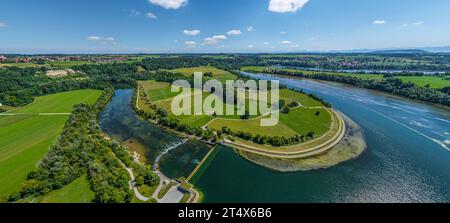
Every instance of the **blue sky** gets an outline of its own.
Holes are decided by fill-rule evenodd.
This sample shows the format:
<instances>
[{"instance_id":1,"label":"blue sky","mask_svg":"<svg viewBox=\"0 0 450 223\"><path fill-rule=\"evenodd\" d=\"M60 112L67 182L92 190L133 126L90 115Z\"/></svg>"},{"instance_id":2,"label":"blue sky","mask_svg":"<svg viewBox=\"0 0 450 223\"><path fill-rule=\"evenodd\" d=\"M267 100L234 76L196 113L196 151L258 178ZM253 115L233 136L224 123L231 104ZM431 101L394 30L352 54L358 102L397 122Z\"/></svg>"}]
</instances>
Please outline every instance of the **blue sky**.
<instances>
[{"instance_id":1,"label":"blue sky","mask_svg":"<svg viewBox=\"0 0 450 223\"><path fill-rule=\"evenodd\" d=\"M450 1L445 0L301 0L107 0L3 0L0 3L0 53L127 53L214 52L269 52L315 50L333 50L422 47L450 45Z\"/></svg>"}]
</instances>

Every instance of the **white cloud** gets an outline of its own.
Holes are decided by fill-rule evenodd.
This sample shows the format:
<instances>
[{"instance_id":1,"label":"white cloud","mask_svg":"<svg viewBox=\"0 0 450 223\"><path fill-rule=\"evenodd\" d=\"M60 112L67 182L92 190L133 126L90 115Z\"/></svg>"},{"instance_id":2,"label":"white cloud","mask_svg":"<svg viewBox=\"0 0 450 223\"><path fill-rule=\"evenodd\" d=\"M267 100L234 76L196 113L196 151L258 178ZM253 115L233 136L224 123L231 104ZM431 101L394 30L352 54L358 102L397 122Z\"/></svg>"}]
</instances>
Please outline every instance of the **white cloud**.
<instances>
[{"instance_id":1,"label":"white cloud","mask_svg":"<svg viewBox=\"0 0 450 223\"><path fill-rule=\"evenodd\" d=\"M0 28L4 28L7 27L7 24L3 22L0 22Z\"/></svg>"},{"instance_id":2,"label":"white cloud","mask_svg":"<svg viewBox=\"0 0 450 223\"><path fill-rule=\"evenodd\" d=\"M200 34L201 31L199 30L184 30L183 33L184 35L191 36L198 36L196 35Z\"/></svg>"},{"instance_id":3,"label":"white cloud","mask_svg":"<svg viewBox=\"0 0 450 223\"><path fill-rule=\"evenodd\" d=\"M265 45L269 45L271 43L267 42L262 43Z\"/></svg>"},{"instance_id":4,"label":"white cloud","mask_svg":"<svg viewBox=\"0 0 450 223\"><path fill-rule=\"evenodd\" d=\"M95 42L99 42L103 44L107 44L109 43L116 44L115 42L115 38L113 37L107 37L93 36L89 36L88 35L87 40Z\"/></svg>"},{"instance_id":5,"label":"white cloud","mask_svg":"<svg viewBox=\"0 0 450 223\"><path fill-rule=\"evenodd\" d=\"M379 25L383 25L387 23L385 20L376 20L372 22L374 23L373 24Z\"/></svg>"},{"instance_id":6,"label":"white cloud","mask_svg":"<svg viewBox=\"0 0 450 223\"><path fill-rule=\"evenodd\" d=\"M147 14L146 12L146 17L152 19L157 19L157 16L154 14L150 12L148 12Z\"/></svg>"},{"instance_id":7,"label":"white cloud","mask_svg":"<svg viewBox=\"0 0 450 223\"><path fill-rule=\"evenodd\" d=\"M410 24L406 23L401 26L403 27L406 28L404 27L415 26L421 26L425 24L425 22L423 21L417 21L419 22L415 22Z\"/></svg>"},{"instance_id":8,"label":"white cloud","mask_svg":"<svg viewBox=\"0 0 450 223\"><path fill-rule=\"evenodd\" d=\"M185 44L187 47L191 47L192 48L196 47L197 43L194 41L186 41Z\"/></svg>"},{"instance_id":9,"label":"white cloud","mask_svg":"<svg viewBox=\"0 0 450 223\"><path fill-rule=\"evenodd\" d=\"M101 37L97 36L91 36L87 37L88 40L93 41L97 41L101 40Z\"/></svg>"},{"instance_id":10,"label":"white cloud","mask_svg":"<svg viewBox=\"0 0 450 223\"><path fill-rule=\"evenodd\" d=\"M248 45L248 48L253 48L253 45Z\"/></svg>"},{"instance_id":11,"label":"white cloud","mask_svg":"<svg viewBox=\"0 0 450 223\"><path fill-rule=\"evenodd\" d=\"M156 5L160 6L166 9L178 9L182 7L187 5L188 4L188 0L149 0L150 3Z\"/></svg>"},{"instance_id":12,"label":"white cloud","mask_svg":"<svg viewBox=\"0 0 450 223\"><path fill-rule=\"evenodd\" d=\"M280 33L281 35L285 35L289 33L285 31L281 31Z\"/></svg>"},{"instance_id":13,"label":"white cloud","mask_svg":"<svg viewBox=\"0 0 450 223\"><path fill-rule=\"evenodd\" d=\"M279 43L286 45L293 43L290 41L284 40L286 41L282 41Z\"/></svg>"},{"instance_id":14,"label":"white cloud","mask_svg":"<svg viewBox=\"0 0 450 223\"><path fill-rule=\"evenodd\" d=\"M130 11L130 16L138 16L142 13L141 12L133 9L133 10Z\"/></svg>"},{"instance_id":15,"label":"white cloud","mask_svg":"<svg viewBox=\"0 0 450 223\"><path fill-rule=\"evenodd\" d=\"M269 7L269 11L279 13L286 13L291 12L291 13L295 12L299 9L303 7L305 4L309 2L309 0L270 0Z\"/></svg>"},{"instance_id":16,"label":"white cloud","mask_svg":"<svg viewBox=\"0 0 450 223\"><path fill-rule=\"evenodd\" d=\"M208 45L212 45L217 44L222 41L227 39L227 37L223 35L214 35L216 36L205 38L204 40L204 44Z\"/></svg>"},{"instance_id":17,"label":"white cloud","mask_svg":"<svg viewBox=\"0 0 450 223\"><path fill-rule=\"evenodd\" d=\"M241 35L242 34L241 30L231 30L227 32L227 35Z\"/></svg>"},{"instance_id":18,"label":"white cloud","mask_svg":"<svg viewBox=\"0 0 450 223\"><path fill-rule=\"evenodd\" d=\"M412 25L417 26L423 25L425 22L423 21L420 21L412 23Z\"/></svg>"},{"instance_id":19,"label":"white cloud","mask_svg":"<svg viewBox=\"0 0 450 223\"><path fill-rule=\"evenodd\" d=\"M248 32L253 32L257 30L252 26L248 26L247 29Z\"/></svg>"}]
</instances>

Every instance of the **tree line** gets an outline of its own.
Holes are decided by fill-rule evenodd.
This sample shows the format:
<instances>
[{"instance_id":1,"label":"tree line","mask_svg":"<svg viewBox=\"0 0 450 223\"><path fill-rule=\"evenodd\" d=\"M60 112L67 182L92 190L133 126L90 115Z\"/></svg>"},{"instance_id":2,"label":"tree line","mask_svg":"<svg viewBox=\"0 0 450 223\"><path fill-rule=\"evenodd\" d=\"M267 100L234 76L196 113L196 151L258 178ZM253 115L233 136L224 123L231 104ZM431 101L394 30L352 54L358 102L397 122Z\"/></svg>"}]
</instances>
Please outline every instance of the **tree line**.
<instances>
[{"instance_id":1,"label":"tree line","mask_svg":"<svg viewBox=\"0 0 450 223\"><path fill-rule=\"evenodd\" d=\"M20 190L9 195L7 200L11 202L30 197L45 195L53 191L64 187L83 175L87 174L91 189L95 194L95 198L92 202L105 203L124 203L131 202L134 196L132 191L129 187L130 177L124 166L132 167L135 170L137 178L142 179L142 183L148 184L151 186L155 186L159 184L159 177L151 171L151 169L134 162L132 155L122 146L118 142L113 142L105 138L97 121L97 116L101 109L105 106L112 96L114 90L111 86L102 94L96 104L92 105L88 105L84 104L76 105L65 126L62 133L46 155L44 159L40 162L37 169L29 173L26 180L22 185Z\"/></svg>"},{"instance_id":2,"label":"tree line","mask_svg":"<svg viewBox=\"0 0 450 223\"><path fill-rule=\"evenodd\" d=\"M309 74L301 71L296 71L272 68L268 68L263 71L266 73L291 76L314 79L330 81L344 83L356 86L358 87L372 89L407 97L411 99L419 100L443 105L450 106L450 95L448 94L449 88L442 89L444 91L419 86L411 82L404 82L400 79L393 77L380 80L364 79L347 75L343 75L329 74L325 72L314 72Z\"/></svg>"}]
</instances>

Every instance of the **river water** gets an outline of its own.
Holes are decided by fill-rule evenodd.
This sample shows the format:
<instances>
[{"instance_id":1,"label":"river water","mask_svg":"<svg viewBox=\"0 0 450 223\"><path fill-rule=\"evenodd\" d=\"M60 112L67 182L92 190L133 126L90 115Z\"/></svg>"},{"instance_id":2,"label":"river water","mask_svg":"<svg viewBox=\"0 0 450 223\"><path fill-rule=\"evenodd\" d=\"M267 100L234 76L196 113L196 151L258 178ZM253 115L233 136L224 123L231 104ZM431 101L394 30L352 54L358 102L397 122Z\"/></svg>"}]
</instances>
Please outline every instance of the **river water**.
<instances>
[{"instance_id":1,"label":"river water","mask_svg":"<svg viewBox=\"0 0 450 223\"><path fill-rule=\"evenodd\" d=\"M242 158L231 149L219 147L198 173L192 181L204 194L204 202L450 202L450 112L437 107L372 91L336 83L275 77L261 74L247 74L258 79L278 79L282 83L294 88L298 88L317 95L332 103L334 107L348 116L363 128L368 148L360 157L331 168L304 172L280 173L258 166ZM133 90L117 90L112 100L100 115L100 123L103 130L115 139L122 142L134 150L144 154L148 163L152 165L159 155L175 145L182 144L161 157L160 169L167 175L174 178L188 175L209 149L206 145L197 141L187 141L174 134L138 118L130 107Z\"/></svg>"},{"instance_id":2,"label":"river water","mask_svg":"<svg viewBox=\"0 0 450 223\"><path fill-rule=\"evenodd\" d=\"M332 103L335 108L348 116L363 128L368 148L360 157L331 168L304 172L284 173L275 172L248 162L229 149L220 148L212 160L194 179L194 184L202 190L205 196L205 202L450 202L450 111L433 106L373 91L336 83L276 77L260 74L246 74L257 79L277 79L283 84L315 94Z\"/></svg>"},{"instance_id":3,"label":"river water","mask_svg":"<svg viewBox=\"0 0 450 223\"><path fill-rule=\"evenodd\" d=\"M203 143L195 140L186 140L171 132L165 130L138 117L131 108L131 101L133 94L133 90L129 89L123 90L116 90L115 94L111 101L100 114L99 121L101 127L103 131L115 140L121 142L132 150L143 156L143 161L153 166L159 160L158 165L162 173L171 178L187 177L191 172L209 151L209 147Z\"/></svg>"}]
</instances>

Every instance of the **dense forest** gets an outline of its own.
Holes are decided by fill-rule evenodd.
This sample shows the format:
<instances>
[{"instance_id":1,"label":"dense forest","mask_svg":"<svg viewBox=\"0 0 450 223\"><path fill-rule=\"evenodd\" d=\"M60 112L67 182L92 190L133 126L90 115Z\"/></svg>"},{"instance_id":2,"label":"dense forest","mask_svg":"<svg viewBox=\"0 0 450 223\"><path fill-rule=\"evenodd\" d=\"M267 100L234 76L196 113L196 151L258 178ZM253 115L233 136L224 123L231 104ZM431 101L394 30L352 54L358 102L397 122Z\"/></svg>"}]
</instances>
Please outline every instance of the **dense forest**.
<instances>
[{"instance_id":1,"label":"dense forest","mask_svg":"<svg viewBox=\"0 0 450 223\"><path fill-rule=\"evenodd\" d=\"M84 89L98 89L102 90L108 87L108 83L94 80L81 75L67 76L68 77L51 78L46 75L47 68L23 68L8 67L4 68L0 68L0 103L11 106L22 106L33 102L34 97L55 93L73 90Z\"/></svg>"}]
</instances>

